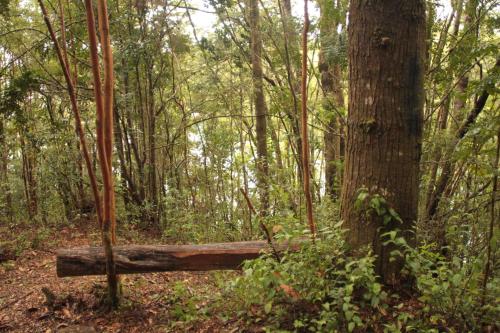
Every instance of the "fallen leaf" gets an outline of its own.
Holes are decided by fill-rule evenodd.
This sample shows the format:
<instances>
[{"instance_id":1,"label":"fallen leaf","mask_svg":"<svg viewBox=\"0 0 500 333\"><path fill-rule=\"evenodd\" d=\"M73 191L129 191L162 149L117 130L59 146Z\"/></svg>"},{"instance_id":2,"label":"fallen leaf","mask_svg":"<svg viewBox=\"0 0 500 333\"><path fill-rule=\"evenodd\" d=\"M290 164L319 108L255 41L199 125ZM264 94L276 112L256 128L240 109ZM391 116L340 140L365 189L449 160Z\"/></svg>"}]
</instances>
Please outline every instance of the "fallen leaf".
<instances>
[{"instance_id":1,"label":"fallen leaf","mask_svg":"<svg viewBox=\"0 0 500 333\"><path fill-rule=\"evenodd\" d=\"M71 318L72 317L71 313L67 308L63 308L62 311L64 316L68 318Z\"/></svg>"},{"instance_id":2,"label":"fallen leaf","mask_svg":"<svg viewBox=\"0 0 500 333\"><path fill-rule=\"evenodd\" d=\"M106 323L106 319L102 318L100 318L96 320L96 324L100 325L104 325Z\"/></svg>"},{"instance_id":3,"label":"fallen leaf","mask_svg":"<svg viewBox=\"0 0 500 333\"><path fill-rule=\"evenodd\" d=\"M116 323L113 323L110 327L113 332L116 332L120 330L122 326L122 324L118 322L114 322Z\"/></svg>"},{"instance_id":4,"label":"fallen leaf","mask_svg":"<svg viewBox=\"0 0 500 333\"><path fill-rule=\"evenodd\" d=\"M386 310L382 307L379 307L379 309L380 313L384 316L387 316L388 314Z\"/></svg>"},{"instance_id":5,"label":"fallen leaf","mask_svg":"<svg viewBox=\"0 0 500 333\"><path fill-rule=\"evenodd\" d=\"M280 284L279 288L287 295L292 298L294 299L298 299L300 297L299 293L290 286L285 284Z\"/></svg>"}]
</instances>

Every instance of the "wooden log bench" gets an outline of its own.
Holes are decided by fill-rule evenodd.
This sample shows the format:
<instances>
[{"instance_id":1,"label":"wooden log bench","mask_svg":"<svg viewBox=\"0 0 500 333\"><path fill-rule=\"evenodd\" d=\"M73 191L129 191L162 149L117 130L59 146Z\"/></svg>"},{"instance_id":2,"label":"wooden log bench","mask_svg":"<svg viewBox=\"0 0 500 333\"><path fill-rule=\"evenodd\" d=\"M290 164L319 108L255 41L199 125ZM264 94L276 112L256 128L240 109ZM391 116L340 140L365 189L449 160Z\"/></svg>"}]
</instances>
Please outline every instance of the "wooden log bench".
<instances>
[{"instance_id":1,"label":"wooden log bench","mask_svg":"<svg viewBox=\"0 0 500 333\"><path fill-rule=\"evenodd\" d=\"M113 247L117 274L124 274L175 271L198 271L221 270L233 270L241 268L243 261L257 258L263 253L271 251L269 244L265 241L247 241L243 242L218 243L199 245L125 245ZM102 247L78 247L80 248L62 249L58 250L56 255L57 277L96 275L106 275L105 255ZM290 243L282 242L274 244L276 251L281 252L288 250L297 251L303 241L299 240Z\"/></svg>"}]
</instances>

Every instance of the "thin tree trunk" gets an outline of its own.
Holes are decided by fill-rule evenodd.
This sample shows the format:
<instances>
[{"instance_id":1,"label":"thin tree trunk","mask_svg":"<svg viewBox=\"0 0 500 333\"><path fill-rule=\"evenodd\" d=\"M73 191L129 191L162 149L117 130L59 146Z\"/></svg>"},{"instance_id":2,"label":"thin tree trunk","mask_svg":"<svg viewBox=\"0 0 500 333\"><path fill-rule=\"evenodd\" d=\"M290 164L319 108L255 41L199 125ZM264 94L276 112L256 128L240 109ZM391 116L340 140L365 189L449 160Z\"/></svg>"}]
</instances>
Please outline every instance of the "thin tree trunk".
<instances>
[{"instance_id":1,"label":"thin tree trunk","mask_svg":"<svg viewBox=\"0 0 500 333\"><path fill-rule=\"evenodd\" d=\"M307 43L309 27L310 23L308 13L308 0L304 0L304 26L302 36L302 65L301 88L301 121L302 143L303 186L306 203L306 207L307 219L310 231L313 238L315 237L316 231L313 214L312 193L311 195L310 182L311 175L309 158L311 155L309 149L308 124L307 121L308 117L307 108L307 72L308 52Z\"/></svg>"},{"instance_id":2,"label":"thin tree trunk","mask_svg":"<svg viewBox=\"0 0 500 333\"><path fill-rule=\"evenodd\" d=\"M456 147L468 132L470 128L484 108L484 107L489 96L489 87L484 90L476 102L473 109L471 110L462 124L458 129L452 143L448 149L446 154L449 158L446 159L442 168L440 176L436 184L435 189L429 199L426 206L426 211L424 217L424 221L429 221L433 219L437 213L438 208L444 192L447 187L453 173L453 162L450 154L454 151ZM493 72L499 71L500 63L500 57L492 70L492 77L494 76Z\"/></svg>"},{"instance_id":3,"label":"thin tree trunk","mask_svg":"<svg viewBox=\"0 0 500 333\"><path fill-rule=\"evenodd\" d=\"M291 142L295 147L296 156L294 156L297 163L297 167L299 171L299 178L302 179L302 138L300 132L299 100L300 83L297 79L300 75L300 57L298 35L294 27L291 4L291 0L283 0L282 4L279 0L279 6L281 18L281 22L283 26L284 48L284 60L287 73L287 83L292 98L291 105L285 106L285 113L291 125Z\"/></svg>"},{"instance_id":4,"label":"thin tree trunk","mask_svg":"<svg viewBox=\"0 0 500 333\"><path fill-rule=\"evenodd\" d=\"M498 188L498 168L500 156L500 130L497 134L497 144L495 158L493 165L494 174L492 178L492 189L490 209L490 222L488 228L486 251L486 263L484 269L483 279L482 284L482 293L481 304L484 305L487 291L487 285L490 273L494 263L492 259L492 245L494 230L495 223L498 223L498 215L495 206L497 196Z\"/></svg>"},{"instance_id":5,"label":"thin tree trunk","mask_svg":"<svg viewBox=\"0 0 500 333\"><path fill-rule=\"evenodd\" d=\"M263 82L263 74L261 57L262 55L262 42L260 34L259 13L258 0L249 0L251 33L251 51L252 65L253 95L255 108L256 122L257 152L257 184L260 194L260 216L267 216L269 209L268 157L267 140L267 113L268 111L264 95Z\"/></svg>"},{"instance_id":6,"label":"thin tree trunk","mask_svg":"<svg viewBox=\"0 0 500 333\"><path fill-rule=\"evenodd\" d=\"M103 51L105 79L104 82L104 96L101 87L100 69L97 48L97 41L95 25L95 20L91 0L85 0L87 19L87 27L89 39L89 48L92 67L94 90L97 113L97 123L96 127L97 135L97 147L104 186L103 193L103 216L101 225L104 250L106 257L106 266L108 286L109 300L112 307L116 307L119 302L119 295L118 278L114 261L112 245L115 241L114 230L114 199L111 160L112 150L113 120L113 70L112 65L113 63L109 39L109 28L107 20L107 6L105 1L98 1L98 11L101 40L101 47Z\"/></svg>"},{"instance_id":7,"label":"thin tree trunk","mask_svg":"<svg viewBox=\"0 0 500 333\"><path fill-rule=\"evenodd\" d=\"M33 150L31 146L30 148L30 143L26 143L24 136L25 134L29 133L28 129L23 129L21 134L19 134L21 147L22 165L22 169L23 181L25 190L26 204L28 212L29 218L32 219L36 216L38 203L37 196L35 172L35 159L33 155Z\"/></svg>"},{"instance_id":8,"label":"thin tree trunk","mask_svg":"<svg viewBox=\"0 0 500 333\"><path fill-rule=\"evenodd\" d=\"M451 15L445 26L445 28L442 32L438 44L436 54L433 61L440 67L442 54L449 34L448 31L454 17L454 22L451 36L454 40L458 35L463 6L463 0L458 0L456 6L455 10ZM442 152L442 147L436 146L430 161L431 164L429 174L430 174L425 197L426 206L427 205L433 193L436 182L437 173L441 162ZM438 123L437 130L439 136L443 135L447 129L450 106L450 99L448 96L439 108L437 123ZM433 76L431 73L430 81L434 82ZM451 87L451 82L449 86L446 90L447 92ZM435 71L437 67L432 70ZM432 96L432 101L434 96Z\"/></svg>"},{"instance_id":9,"label":"thin tree trunk","mask_svg":"<svg viewBox=\"0 0 500 333\"><path fill-rule=\"evenodd\" d=\"M342 79L342 70L340 64L333 59L328 49L334 47L333 43L338 40L338 23L335 19L334 11L340 11L339 4L336 9L334 2L320 2L320 39L321 45L319 59L320 82L323 94L323 107L329 119L324 134L325 185L326 194L333 198L339 197L339 189L341 174L337 171L339 162L343 159L343 150L342 123L339 118L340 116L340 111L344 106L344 100L341 81Z\"/></svg>"},{"instance_id":10,"label":"thin tree trunk","mask_svg":"<svg viewBox=\"0 0 500 333\"><path fill-rule=\"evenodd\" d=\"M86 199L84 184L83 173L83 163L84 163L81 151L80 142L79 140L76 140L76 146L78 153L77 162L76 160L77 168L77 173L78 177L77 186L77 205L80 210L83 211L85 205ZM72 50L71 59L73 62L73 84L75 88L75 94L78 98L78 91L77 87L78 77L78 68L77 49L75 43L75 37L72 31L70 30L69 38L70 42L70 47ZM71 10L68 10L68 16L70 21L72 21L72 17ZM67 8L69 9L69 1L67 0L65 2ZM65 27L61 27L61 29L65 29ZM77 126L75 122L75 129Z\"/></svg>"},{"instance_id":11,"label":"thin tree trunk","mask_svg":"<svg viewBox=\"0 0 500 333\"><path fill-rule=\"evenodd\" d=\"M102 212L100 202L100 196L94 171L91 158L87 148L86 140L82 125L80 113L78 107L74 85L70 75L69 68L65 62L51 23L50 22L47 12L42 0L39 0L38 2L42 12L44 20L48 29L52 41L55 47L57 56L63 72L67 86L69 97L70 97L71 107L75 117L75 123L81 146L81 147L90 181L96 205L97 216L99 224L101 224L102 218Z\"/></svg>"},{"instance_id":12,"label":"thin tree trunk","mask_svg":"<svg viewBox=\"0 0 500 333\"><path fill-rule=\"evenodd\" d=\"M2 212L2 216L12 218L12 201L10 191L9 181L8 176L8 170L9 152L8 147L6 143L6 132L4 122L4 116L0 114L0 188L1 192L0 197L2 204L0 212Z\"/></svg>"},{"instance_id":13,"label":"thin tree trunk","mask_svg":"<svg viewBox=\"0 0 500 333\"><path fill-rule=\"evenodd\" d=\"M152 65L147 64L147 65L148 99L148 133L147 139L148 143L148 155L149 157L147 167L148 175L149 194L151 202L153 206L152 215L152 222L155 227L158 227L158 204L157 181L156 168L157 170L156 161L156 138L155 134L156 128L156 115L154 93L153 80L151 70L152 72Z\"/></svg>"}]
</instances>

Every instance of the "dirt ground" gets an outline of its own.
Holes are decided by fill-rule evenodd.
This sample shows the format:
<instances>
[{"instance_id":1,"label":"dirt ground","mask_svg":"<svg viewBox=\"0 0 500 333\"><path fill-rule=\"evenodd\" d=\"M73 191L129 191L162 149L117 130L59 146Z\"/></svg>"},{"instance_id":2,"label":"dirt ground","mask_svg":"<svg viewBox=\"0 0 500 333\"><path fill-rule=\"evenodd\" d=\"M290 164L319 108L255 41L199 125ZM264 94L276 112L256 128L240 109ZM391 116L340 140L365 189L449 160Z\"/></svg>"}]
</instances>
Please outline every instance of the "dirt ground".
<instances>
[{"instance_id":1,"label":"dirt ground","mask_svg":"<svg viewBox=\"0 0 500 333\"><path fill-rule=\"evenodd\" d=\"M112 312L104 311L100 301L104 292L105 276L69 278L57 278L55 268L55 252L57 248L80 246L98 243L98 234L87 231L88 227L76 227L72 226L52 232L33 249L28 248L9 260L0 263L0 332L81 332L85 333L96 332L240 332L244 330L235 319L226 319L219 317L217 313L210 313L210 304L219 291L215 281L218 273L209 272L203 273L172 272L122 276L123 294L123 302L119 310ZM0 228L0 240L19 240L21 231L4 228ZM131 242L131 238L120 242Z\"/></svg>"}]
</instances>

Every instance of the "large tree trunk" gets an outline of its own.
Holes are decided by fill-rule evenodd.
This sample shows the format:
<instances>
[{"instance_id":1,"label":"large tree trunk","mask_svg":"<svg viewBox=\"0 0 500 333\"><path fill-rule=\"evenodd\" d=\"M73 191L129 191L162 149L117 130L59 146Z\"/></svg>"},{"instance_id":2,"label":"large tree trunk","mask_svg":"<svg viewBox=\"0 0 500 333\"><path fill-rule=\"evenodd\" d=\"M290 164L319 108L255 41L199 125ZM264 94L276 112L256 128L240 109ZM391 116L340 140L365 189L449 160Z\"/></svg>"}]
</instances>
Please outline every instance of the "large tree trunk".
<instances>
[{"instance_id":1,"label":"large tree trunk","mask_svg":"<svg viewBox=\"0 0 500 333\"><path fill-rule=\"evenodd\" d=\"M391 247L383 246L380 234L390 230L400 229L410 244L415 237L408 231L412 228L417 217L417 208L422 132L422 113L424 97L423 80L425 65L425 4L423 0L399 0L373 1L353 0L350 5L349 44L350 77L349 82L349 105L346 158L341 213L348 231L348 241L354 251L370 244L377 257L376 270L387 284L393 284L400 280L401 260L390 261ZM366 188L371 195L377 194L383 196L391 207L398 212L403 222L399 224L394 220L383 226L382 217L355 208L359 188Z\"/></svg>"},{"instance_id":2,"label":"large tree trunk","mask_svg":"<svg viewBox=\"0 0 500 333\"><path fill-rule=\"evenodd\" d=\"M250 0L251 47L253 90L256 120L257 156L257 184L260 194L260 214L264 216L268 214L269 206L268 162L267 139L267 107L264 95L263 82L263 74L261 57L262 49L262 42L260 32L258 0Z\"/></svg>"}]
</instances>

